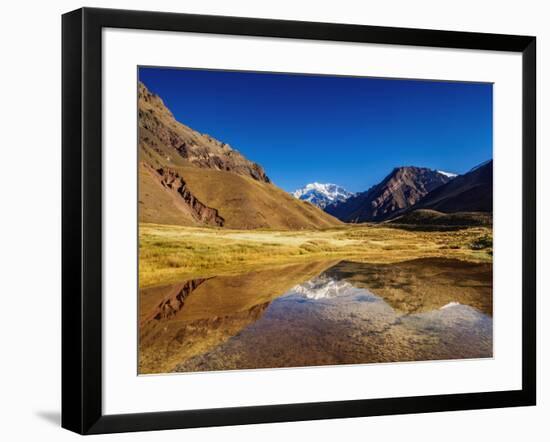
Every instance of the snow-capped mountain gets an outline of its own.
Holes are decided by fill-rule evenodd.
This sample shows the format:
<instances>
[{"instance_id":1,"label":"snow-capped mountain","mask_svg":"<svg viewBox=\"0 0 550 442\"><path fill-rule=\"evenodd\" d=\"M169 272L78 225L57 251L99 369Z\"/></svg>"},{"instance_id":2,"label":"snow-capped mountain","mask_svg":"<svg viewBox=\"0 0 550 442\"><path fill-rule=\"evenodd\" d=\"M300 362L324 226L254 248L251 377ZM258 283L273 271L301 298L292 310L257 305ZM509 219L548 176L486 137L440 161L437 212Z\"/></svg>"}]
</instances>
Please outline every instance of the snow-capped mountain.
<instances>
[{"instance_id":1,"label":"snow-capped mountain","mask_svg":"<svg viewBox=\"0 0 550 442\"><path fill-rule=\"evenodd\" d=\"M458 176L457 174L440 170L437 170L438 173L445 176L449 178L454 178Z\"/></svg>"},{"instance_id":2,"label":"snow-capped mountain","mask_svg":"<svg viewBox=\"0 0 550 442\"><path fill-rule=\"evenodd\" d=\"M342 187L335 184L325 183L326 184L316 182L308 184L304 187L292 192L292 195L298 199L307 201L321 208L325 208L329 204L345 201L350 197L354 195L353 193L348 191Z\"/></svg>"}]
</instances>

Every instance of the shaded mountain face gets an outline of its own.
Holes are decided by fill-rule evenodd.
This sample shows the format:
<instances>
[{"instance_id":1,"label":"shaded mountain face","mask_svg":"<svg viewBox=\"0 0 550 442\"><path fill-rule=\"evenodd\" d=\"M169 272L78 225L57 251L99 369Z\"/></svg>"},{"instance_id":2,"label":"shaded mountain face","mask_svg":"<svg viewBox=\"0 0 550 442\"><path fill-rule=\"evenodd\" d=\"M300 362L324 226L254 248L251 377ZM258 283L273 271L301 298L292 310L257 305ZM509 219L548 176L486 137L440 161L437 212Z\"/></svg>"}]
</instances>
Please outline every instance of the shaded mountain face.
<instances>
[{"instance_id":1,"label":"shaded mountain face","mask_svg":"<svg viewBox=\"0 0 550 442\"><path fill-rule=\"evenodd\" d=\"M326 183L326 184L316 182L308 184L292 193L294 197L311 203L318 207L323 208L330 204L339 203L344 201L355 194L348 191L342 187L335 184Z\"/></svg>"},{"instance_id":2,"label":"shaded mountain face","mask_svg":"<svg viewBox=\"0 0 550 442\"><path fill-rule=\"evenodd\" d=\"M339 225L340 221L316 207L295 198L272 183L261 166L249 160L230 146L208 135L202 134L177 121L159 97L149 91L144 84L140 83L138 101L139 150L139 222L192 226L208 226L241 229L271 228L284 230L288 229L323 228Z\"/></svg>"},{"instance_id":3,"label":"shaded mountain face","mask_svg":"<svg viewBox=\"0 0 550 442\"><path fill-rule=\"evenodd\" d=\"M458 176L444 185L433 190L422 199L415 207L415 209L431 209L446 213L467 212L492 212L493 206L493 161L490 160L474 168L465 174Z\"/></svg>"},{"instance_id":4,"label":"shaded mountain face","mask_svg":"<svg viewBox=\"0 0 550 442\"><path fill-rule=\"evenodd\" d=\"M414 205L430 192L454 179L446 174L426 168L408 166L396 168L378 184L366 191L351 197L342 203L329 205L324 210L343 221L353 223L375 221L382 221L390 218L397 213Z\"/></svg>"}]
</instances>

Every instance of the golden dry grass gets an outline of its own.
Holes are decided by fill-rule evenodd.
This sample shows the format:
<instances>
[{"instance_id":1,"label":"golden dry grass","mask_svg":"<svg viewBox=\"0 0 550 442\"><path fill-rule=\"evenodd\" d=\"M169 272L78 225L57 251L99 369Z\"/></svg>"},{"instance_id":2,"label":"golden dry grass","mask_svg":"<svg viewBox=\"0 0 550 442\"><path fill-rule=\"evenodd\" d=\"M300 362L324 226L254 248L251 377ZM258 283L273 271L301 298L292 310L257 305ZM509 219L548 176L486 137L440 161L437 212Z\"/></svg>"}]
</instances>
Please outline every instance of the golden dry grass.
<instances>
[{"instance_id":1,"label":"golden dry grass","mask_svg":"<svg viewBox=\"0 0 550 442\"><path fill-rule=\"evenodd\" d=\"M418 258L435 257L453 258L475 262L492 262L492 230L487 227L475 227L454 231L413 231L376 225L347 226L322 230L279 231L271 230L236 230L162 225L141 223L139 234L139 274L140 286L144 287L181 280L190 277L202 277L225 274L236 274L262 266L322 259L346 259L365 262L380 263L399 262Z\"/></svg>"}]
</instances>

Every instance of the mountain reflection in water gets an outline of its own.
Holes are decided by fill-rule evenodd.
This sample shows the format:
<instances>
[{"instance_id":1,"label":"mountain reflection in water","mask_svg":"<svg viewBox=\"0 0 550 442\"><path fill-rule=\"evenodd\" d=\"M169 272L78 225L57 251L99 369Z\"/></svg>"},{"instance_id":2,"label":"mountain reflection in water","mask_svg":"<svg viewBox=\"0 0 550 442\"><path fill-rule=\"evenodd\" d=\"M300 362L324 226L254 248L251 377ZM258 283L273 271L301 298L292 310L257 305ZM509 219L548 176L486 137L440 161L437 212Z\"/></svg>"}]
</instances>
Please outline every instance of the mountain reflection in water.
<instances>
[{"instance_id":1,"label":"mountain reflection in water","mask_svg":"<svg viewBox=\"0 0 550 442\"><path fill-rule=\"evenodd\" d=\"M191 280L169 286L145 289L140 291L140 319L139 370L141 374L155 373L308 366L445 359L482 358L492 357L492 266L445 259L422 259L396 264L378 264L326 261L276 267L240 275Z\"/></svg>"}]
</instances>

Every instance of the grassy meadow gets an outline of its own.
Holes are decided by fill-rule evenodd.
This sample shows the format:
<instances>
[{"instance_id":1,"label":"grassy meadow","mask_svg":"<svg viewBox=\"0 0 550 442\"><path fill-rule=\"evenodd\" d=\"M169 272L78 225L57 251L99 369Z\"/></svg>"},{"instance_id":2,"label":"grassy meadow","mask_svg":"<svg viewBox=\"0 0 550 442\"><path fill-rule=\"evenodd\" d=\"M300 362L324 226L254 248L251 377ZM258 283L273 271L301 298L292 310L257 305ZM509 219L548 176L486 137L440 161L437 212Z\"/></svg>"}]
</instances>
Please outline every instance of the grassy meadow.
<instances>
[{"instance_id":1,"label":"grassy meadow","mask_svg":"<svg viewBox=\"0 0 550 442\"><path fill-rule=\"evenodd\" d=\"M394 263L418 258L437 257L452 258L475 262L492 262L492 228L480 226L446 231L421 231L382 224L376 225L350 225L319 230L301 230L297 231L275 230L239 230L193 227L140 223L139 236L139 278L141 288L192 278L234 274L264 266L324 259L346 259L354 261L377 263Z\"/></svg>"}]
</instances>

